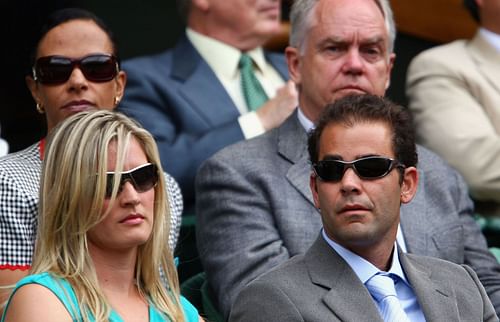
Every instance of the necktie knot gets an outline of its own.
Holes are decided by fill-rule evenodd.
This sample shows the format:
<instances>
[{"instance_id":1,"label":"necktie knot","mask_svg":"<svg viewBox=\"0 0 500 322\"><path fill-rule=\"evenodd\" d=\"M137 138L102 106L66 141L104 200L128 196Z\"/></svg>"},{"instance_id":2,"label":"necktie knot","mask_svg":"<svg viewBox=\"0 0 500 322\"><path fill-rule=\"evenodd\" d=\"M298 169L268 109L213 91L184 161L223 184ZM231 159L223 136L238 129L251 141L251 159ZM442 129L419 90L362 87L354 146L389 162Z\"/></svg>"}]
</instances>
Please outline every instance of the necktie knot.
<instances>
[{"instance_id":1,"label":"necktie knot","mask_svg":"<svg viewBox=\"0 0 500 322\"><path fill-rule=\"evenodd\" d=\"M251 57L247 54L242 54L239 63L239 68L242 69L253 68L253 62Z\"/></svg>"},{"instance_id":2,"label":"necktie knot","mask_svg":"<svg viewBox=\"0 0 500 322\"><path fill-rule=\"evenodd\" d=\"M366 285L369 291L375 299L379 302L385 298L389 296L397 296L394 284L394 281L391 276L379 274L374 275L371 279L366 282Z\"/></svg>"},{"instance_id":3,"label":"necktie knot","mask_svg":"<svg viewBox=\"0 0 500 322\"><path fill-rule=\"evenodd\" d=\"M263 89L260 83L255 75L254 71L252 58L247 54L242 54L239 62L238 66L240 70L241 80L241 87L244 98L248 108L250 111L254 111L264 104L268 99L267 95Z\"/></svg>"},{"instance_id":4,"label":"necktie knot","mask_svg":"<svg viewBox=\"0 0 500 322\"><path fill-rule=\"evenodd\" d=\"M409 322L408 317L402 307L397 295L393 278L387 274L377 273L365 283L368 290L377 302L377 306L382 317L385 322Z\"/></svg>"}]
</instances>

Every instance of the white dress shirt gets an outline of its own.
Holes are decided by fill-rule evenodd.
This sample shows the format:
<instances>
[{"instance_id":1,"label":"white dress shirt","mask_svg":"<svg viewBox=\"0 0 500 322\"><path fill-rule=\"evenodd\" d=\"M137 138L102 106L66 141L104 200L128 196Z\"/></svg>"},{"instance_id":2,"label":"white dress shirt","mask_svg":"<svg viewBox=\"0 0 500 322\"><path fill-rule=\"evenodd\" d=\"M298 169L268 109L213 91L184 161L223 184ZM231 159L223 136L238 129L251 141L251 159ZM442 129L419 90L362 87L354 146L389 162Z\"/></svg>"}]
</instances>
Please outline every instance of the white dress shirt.
<instances>
[{"instance_id":1,"label":"white dress shirt","mask_svg":"<svg viewBox=\"0 0 500 322\"><path fill-rule=\"evenodd\" d=\"M240 72L238 66L241 55L240 50L213 38L208 37L197 32L187 27L186 34L189 40L214 72L217 77L238 109L241 115L238 119L239 124L246 139L259 135L265 132L264 128L255 112L249 112L241 88ZM266 61L263 49L259 47L247 52L256 65L255 74L269 98L274 97L278 88L282 87L285 82L277 71Z\"/></svg>"},{"instance_id":2,"label":"white dress shirt","mask_svg":"<svg viewBox=\"0 0 500 322\"><path fill-rule=\"evenodd\" d=\"M499 52L500 52L500 35L488 30L484 28L480 28L479 31L480 35L493 47Z\"/></svg>"}]
</instances>

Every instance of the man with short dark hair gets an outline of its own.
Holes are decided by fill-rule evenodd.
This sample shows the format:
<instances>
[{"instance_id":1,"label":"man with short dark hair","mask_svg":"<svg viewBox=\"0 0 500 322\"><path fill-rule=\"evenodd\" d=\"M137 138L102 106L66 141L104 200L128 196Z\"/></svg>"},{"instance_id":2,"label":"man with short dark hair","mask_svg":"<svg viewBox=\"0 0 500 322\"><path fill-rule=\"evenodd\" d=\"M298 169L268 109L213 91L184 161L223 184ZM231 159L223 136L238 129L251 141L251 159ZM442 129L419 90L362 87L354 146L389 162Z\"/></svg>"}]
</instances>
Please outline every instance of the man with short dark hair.
<instances>
[{"instance_id":1,"label":"man with short dark hair","mask_svg":"<svg viewBox=\"0 0 500 322\"><path fill-rule=\"evenodd\" d=\"M295 0L291 14L291 45L286 50L290 76L297 85L299 96L299 108L278 128L259 137L231 146L210 158L200 169L197 178L197 240L199 252L209 283L215 294L219 308L228 316L231 306L240 290L252 280L293 256L304 253L314 241L321 227L321 219L308 186L310 170L307 154L307 134L326 105L349 94L371 94L383 96L390 81L390 72L396 55L392 52L395 31L388 0ZM412 202L402 207L400 228L397 235L398 243L404 252L436 257L471 266L477 273L496 309L500 312L500 268L494 256L489 252L485 239L473 218L473 206L462 178L436 155L420 146L418 150L421 162L419 189Z\"/></svg>"},{"instance_id":2,"label":"man with short dark hair","mask_svg":"<svg viewBox=\"0 0 500 322\"><path fill-rule=\"evenodd\" d=\"M396 240L400 214L400 205L409 203L415 195L418 183L417 156L411 119L407 110L377 96L358 95L341 98L325 109L309 139L309 153L314 171L310 174L310 186L316 207L320 210L323 227L317 239L304 255L298 255L250 283L238 296L231 312L230 321L376 321L396 322L423 321L499 321L483 287L472 269L435 258L406 254L399 249Z\"/></svg>"}]
</instances>

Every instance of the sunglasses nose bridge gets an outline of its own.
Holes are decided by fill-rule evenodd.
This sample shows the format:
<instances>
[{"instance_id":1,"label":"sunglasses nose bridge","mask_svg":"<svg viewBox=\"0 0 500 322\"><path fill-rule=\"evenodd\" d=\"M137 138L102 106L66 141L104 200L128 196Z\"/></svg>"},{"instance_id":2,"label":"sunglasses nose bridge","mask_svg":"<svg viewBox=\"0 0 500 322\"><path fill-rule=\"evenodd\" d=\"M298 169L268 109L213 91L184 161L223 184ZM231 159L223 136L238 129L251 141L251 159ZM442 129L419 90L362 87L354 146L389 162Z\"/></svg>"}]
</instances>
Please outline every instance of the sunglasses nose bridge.
<instances>
[{"instance_id":1,"label":"sunglasses nose bridge","mask_svg":"<svg viewBox=\"0 0 500 322\"><path fill-rule=\"evenodd\" d=\"M80 88L86 86L87 82L88 82L84 72L79 63L75 62L72 65L72 69L69 75L68 81L71 87L76 87Z\"/></svg>"},{"instance_id":2,"label":"sunglasses nose bridge","mask_svg":"<svg viewBox=\"0 0 500 322\"><path fill-rule=\"evenodd\" d=\"M347 176L355 175L357 178L361 178L360 177L357 171L354 163L345 163L343 169L342 173L342 177L340 179L341 181ZM350 174L348 170L352 170Z\"/></svg>"},{"instance_id":3,"label":"sunglasses nose bridge","mask_svg":"<svg viewBox=\"0 0 500 322\"><path fill-rule=\"evenodd\" d=\"M139 191L136 182L130 174L122 174L122 177L120 181L120 185L119 189L120 193L124 193L123 192L126 188L126 183L130 183L129 184L130 187L126 189L134 188L133 189L133 191L136 195Z\"/></svg>"}]
</instances>

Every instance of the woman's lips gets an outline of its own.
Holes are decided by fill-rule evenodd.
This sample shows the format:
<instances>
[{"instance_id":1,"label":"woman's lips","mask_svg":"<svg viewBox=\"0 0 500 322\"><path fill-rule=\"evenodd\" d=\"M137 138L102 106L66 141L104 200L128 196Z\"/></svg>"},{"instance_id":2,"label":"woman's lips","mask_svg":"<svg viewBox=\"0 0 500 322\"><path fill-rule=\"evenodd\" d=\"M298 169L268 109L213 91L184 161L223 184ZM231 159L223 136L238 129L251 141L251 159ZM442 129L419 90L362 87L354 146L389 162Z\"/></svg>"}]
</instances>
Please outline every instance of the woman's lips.
<instances>
[{"instance_id":1,"label":"woman's lips","mask_svg":"<svg viewBox=\"0 0 500 322\"><path fill-rule=\"evenodd\" d=\"M72 101L62 106L62 109L67 110L74 112L78 112L87 110L94 107L95 105L92 103L86 100L80 100L76 101Z\"/></svg>"},{"instance_id":2,"label":"woman's lips","mask_svg":"<svg viewBox=\"0 0 500 322\"><path fill-rule=\"evenodd\" d=\"M139 214L132 214L121 220L120 223L128 224L130 225L134 225L142 223L144 220L144 216L143 216Z\"/></svg>"}]
</instances>

